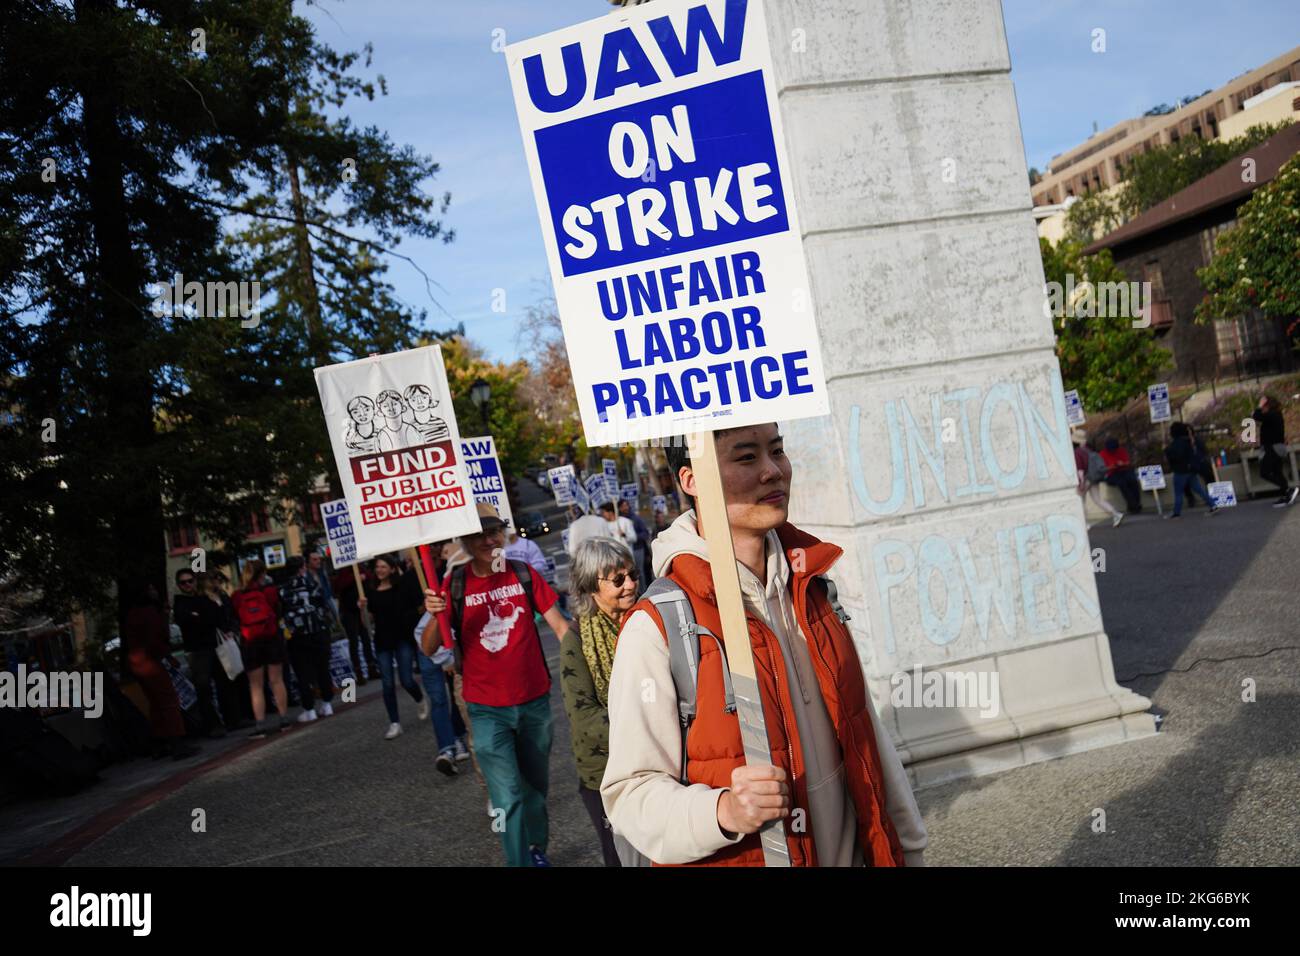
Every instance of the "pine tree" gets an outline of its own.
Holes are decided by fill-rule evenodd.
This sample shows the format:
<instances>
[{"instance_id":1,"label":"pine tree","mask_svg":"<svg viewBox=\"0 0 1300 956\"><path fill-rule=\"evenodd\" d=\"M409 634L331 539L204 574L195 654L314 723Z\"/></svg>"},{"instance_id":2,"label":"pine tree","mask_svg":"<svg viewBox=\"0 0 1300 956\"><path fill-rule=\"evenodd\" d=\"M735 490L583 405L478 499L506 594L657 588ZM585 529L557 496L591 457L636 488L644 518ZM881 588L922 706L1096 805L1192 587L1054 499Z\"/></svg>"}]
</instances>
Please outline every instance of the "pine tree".
<instances>
[{"instance_id":1,"label":"pine tree","mask_svg":"<svg viewBox=\"0 0 1300 956\"><path fill-rule=\"evenodd\" d=\"M5 152L0 177L0 412L9 417L0 427L0 575L40 589L51 612L94 605L115 584L120 605L147 582L163 586L165 513L186 514L213 536L237 544L252 506L299 497L330 462L309 368L326 360L409 344L425 317L400 304L383 281L385 253L404 235L443 236L436 215L446 204L418 192L437 165L391 143L379 130L353 130L344 117L320 118L374 87L350 75L358 57L324 48L288 0L178 0L164 4L121 0L25 0L0 20L0 124ZM158 288L177 273L189 281L259 281L266 299L256 325L220 309L157 307ZM240 241L224 242L223 224L240 223ZM356 181L342 177L346 157L356 159Z\"/></svg>"}]
</instances>

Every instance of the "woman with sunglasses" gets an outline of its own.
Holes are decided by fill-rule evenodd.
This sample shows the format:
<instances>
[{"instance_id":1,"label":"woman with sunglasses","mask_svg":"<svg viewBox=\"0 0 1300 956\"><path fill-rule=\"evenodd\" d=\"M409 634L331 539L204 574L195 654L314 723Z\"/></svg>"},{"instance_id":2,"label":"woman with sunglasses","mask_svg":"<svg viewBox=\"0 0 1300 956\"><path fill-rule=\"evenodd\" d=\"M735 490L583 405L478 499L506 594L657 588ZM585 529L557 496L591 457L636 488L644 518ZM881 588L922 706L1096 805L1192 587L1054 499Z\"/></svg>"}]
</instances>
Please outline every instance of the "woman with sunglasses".
<instances>
[{"instance_id":1,"label":"woman with sunglasses","mask_svg":"<svg viewBox=\"0 0 1300 956\"><path fill-rule=\"evenodd\" d=\"M570 568L571 608L579 625L561 639L561 682L579 779L579 792L599 838L606 867L620 866L611 831L601 802L600 787L608 755L608 688L618 633L624 617L638 600L638 573L633 555L627 546L609 537L594 537L584 541L576 548Z\"/></svg>"}]
</instances>

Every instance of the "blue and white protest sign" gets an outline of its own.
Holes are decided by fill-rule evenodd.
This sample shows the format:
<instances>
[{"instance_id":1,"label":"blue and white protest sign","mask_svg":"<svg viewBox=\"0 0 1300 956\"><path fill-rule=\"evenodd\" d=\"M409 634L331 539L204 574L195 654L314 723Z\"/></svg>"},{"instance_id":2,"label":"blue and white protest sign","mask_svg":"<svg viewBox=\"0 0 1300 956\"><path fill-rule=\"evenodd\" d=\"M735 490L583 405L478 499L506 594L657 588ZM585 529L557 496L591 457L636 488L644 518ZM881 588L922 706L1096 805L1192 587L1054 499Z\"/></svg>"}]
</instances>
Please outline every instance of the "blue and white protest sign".
<instances>
[{"instance_id":1,"label":"blue and white protest sign","mask_svg":"<svg viewBox=\"0 0 1300 956\"><path fill-rule=\"evenodd\" d=\"M572 463L549 469L547 475L557 504L566 505L574 503L574 489L577 483Z\"/></svg>"},{"instance_id":2,"label":"blue and white protest sign","mask_svg":"<svg viewBox=\"0 0 1300 956\"><path fill-rule=\"evenodd\" d=\"M472 492L476 502L485 502L493 506L501 517L513 524L513 517L493 437L462 438L461 443L462 455L469 478Z\"/></svg>"},{"instance_id":3,"label":"blue and white protest sign","mask_svg":"<svg viewBox=\"0 0 1300 956\"><path fill-rule=\"evenodd\" d=\"M356 563L358 558L353 530L346 499L343 498L321 504L321 513L328 541L331 561L336 569L350 566Z\"/></svg>"},{"instance_id":4,"label":"blue and white protest sign","mask_svg":"<svg viewBox=\"0 0 1300 956\"><path fill-rule=\"evenodd\" d=\"M549 581L553 581L556 575L557 569L556 563L552 557L548 556L544 556L544 577ZM567 528L562 537L563 538L567 536ZM567 547L567 539L563 542Z\"/></svg>"},{"instance_id":5,"label":"blue and white protest sign","mask_svg":"<svg viewBox=\"0 0 1300 956\"><path fill-rule=\"evenodd\" d=\"M355 679L355 675L351 664L349 646L347 639L342 639L331 643L329 665L331 680L336 688L343 688L345 680Z\"/></svg>"},{"instance_id":6,"label":"blue and white protest sign","mask_svg":"<svg viewBox=\"0 0 1300 956\"><path fill-rule=\"evenodd\" d=\"M1152 423L1158 423L1170 420L1172 416L1167 382L1148 386L1148 398L1150 413L1150 419Z\"/></svg>"},{"instance_id":7,"label":"blue and white protest sign","mask_svg":"<svg viewBox=\"0 0 1300 956\"><path fill-rule=\"evenodd\" d=\"M1158 465L1138 466L1138 476L1142 490L1157 490L1166 488L1166 482L1162 467Z\"/></svg>"},{"instance_id":8,"label":"blue and white protest sign","mask_svg":"<svg viewBox=\"0 0 1300 956\"><path fill-rule=\"evenodd\" d=\"M1215 507L1232 507L1238 505L1233 482L1229 481L1220 481L1208 483L1208 493Z\"/></svg>"},{"instance_id":9,"label":"blue and white protest sign","mask_svg":"<svg viewBox=\"0 0 1300 956\"><path fill-rule=\"evenodd\" d=\"M631 502L635 505L639 497L639 486L635 483L627 483L621 485L621 491L620 495L621 499Z\"/></svg>"},{"instance_id":10,"label":"blue and white protest sign","mask_svg":"<svg viewBox=\"0 0 1300 956\"><path fill-rule=\"evenodd\" d=\"M609 497L604 472L590 475L584 480L584 488L593 506Z\"/></svg>"},{"instance_id":11,"label":"blue and white protest sign","mask_svg":"<svg viewBox=\"0 0 1300 956\"><path fill-rule=\"evenodd\" d=\"M586 488L580 484L575 484L572 488L574 502L582 513L586 514L591 512L592 508L592 502L591 497Z\"/></svg>"},{"instance_id":12,"label":"blue and white protest sign","mask_svg":"<svg viewBox=\"0 0 1300 956\"><path fill-rule=\"evenodd\" d=\"M661 495L652 496L652 508L655 513L660 514L666 514L668 510L666 497Z\"/></svg>"},{"instance_id":13,"label":"blue and white protest sign","mask_svg":"<svg viewBox=\"0 0 1300 956\"><path fill-rule=\"evenodd\" d=\"M602 459L602 467L604 475L605 490L613 500L617 500L619 496L619 486L617 461L612 459Z\"/></svg>"},{"instance_id":14,"label":"blue and white protest sign","mask_svg":"<svg viewBox=\"0 0 1300 956\"><path fill-rule=\"evenodd\" d=\"M759 0L659 0L506 47L507 61L587 444L594 446L828 414L829 402L775 84L763 2Z\"/></svg>"},{"instance_id":15,"label":"blue and white protest sign","mask_svg":"<svg viewBox=\"0 0 1300 956\"><path fill-rule=\"evenodd\" d=\"M1071 426L1085 425L1085 414L1077 390L1069 390L1064 392L1067 423Z\"/></svg>"}]
</instances>

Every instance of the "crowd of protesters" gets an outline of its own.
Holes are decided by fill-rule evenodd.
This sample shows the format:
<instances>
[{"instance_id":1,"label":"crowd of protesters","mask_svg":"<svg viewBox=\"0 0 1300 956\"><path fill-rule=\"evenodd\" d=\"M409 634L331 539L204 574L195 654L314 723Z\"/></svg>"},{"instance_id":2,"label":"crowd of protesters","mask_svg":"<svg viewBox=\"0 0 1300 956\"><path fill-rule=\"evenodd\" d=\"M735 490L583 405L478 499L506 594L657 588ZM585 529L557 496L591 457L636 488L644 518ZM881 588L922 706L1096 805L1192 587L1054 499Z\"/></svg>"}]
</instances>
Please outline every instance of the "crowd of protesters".
<instances>
[{"instance_id":1,"label":"crowd of protesters","mask_svg":"<svg viewBox=\"0 0 1300 956\"><path fill-rule=\"evenodd\" d=\"M700 648L697 722L683 722L659 611L643 596L654 572L673 586L705 633L722 634L711 592L707 547L696 523L693 478L684 447L669 462L689 509L669 524L657 513L654 535L634 510L608 502L569 525L569 617L546 575L547 559L535 543L519 537L490 505L478 505L480 531L434 547L420 569L393 555L378 556L362 571L328 574L320 554L292 558L282 579L273 584L260 560L245 563L238 588L228 595L219 576L178 571L173 613L188 652L204 732L218 736L238 727L262 737L290 726L284 667L292 666L304 724L334 714L329 655L334 628L346 636L356 682L380 678L387 717L386 740L402 734L398 684L430 726L434 766L447 776L459 776L470 759L487 792L487 810L509 866L548 867L552 675L540 629L543 620L559 641L558 675L576 766L574 785L591 820L592 838L607 866L662 864L734 865L762 860L757 830L799 808L809 813L809 828L786 828L792 862L831 865L898 865L919 862L926 835L900 762L867 697L858 660L832 594L819 580L840 551L797 530L785 520L791 473L775 424L718 433L719 457L746 613L755 644L799 693L776 696L774 683L759 681L765 706L787 728L769 766L746 763L735 711L723 708L721 644ZM150 700L155 732L175 756L189 753L170 677L159 661L168 656L167 622L155 594L143 595L127 635L131 666ZM225 641L239 646L244 673L230 681L221 660Z\"/></svg>"}]
</instances>

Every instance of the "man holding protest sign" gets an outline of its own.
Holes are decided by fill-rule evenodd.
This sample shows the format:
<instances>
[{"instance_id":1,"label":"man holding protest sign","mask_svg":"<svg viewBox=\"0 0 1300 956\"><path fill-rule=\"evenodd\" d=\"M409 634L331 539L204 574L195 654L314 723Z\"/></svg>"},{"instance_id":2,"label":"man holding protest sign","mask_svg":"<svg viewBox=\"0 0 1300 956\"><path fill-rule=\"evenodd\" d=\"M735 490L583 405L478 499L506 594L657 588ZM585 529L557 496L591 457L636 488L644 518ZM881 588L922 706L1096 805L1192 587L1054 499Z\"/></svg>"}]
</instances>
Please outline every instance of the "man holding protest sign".
<instances>
[{"instance_id":1,"label":"man holding protest sign","mask_svg":"<svg viewBox=\"0 0 1300 956\"><path fill-rule=\"evenodd\" d=\"M777 426L770 424L718 432L716 442L725 506L770 744L771 763L747 763L737 714L726 710L725 660L716 641L700 637L694 718L684 734L679 715L681 676L672 667L663 603L644 599L628 614L621 632L609 690L610 756L602 786L604 805L615 831L653 861L664 864L761 865L764 859L757 832L767 821L782 821L791 864L832 866L920 864L927 836L901 761L866 692L861 664L825 574L842 551L799 530L786 521L792 471ZM653 543L655 569L680 589L697 624L715 634L722 632L706 540L699 534L695 510L688 510ZM684 494L696 509L697 479L685 446L674 442L668 450L669 462ZM645 686L677 689L646 700Z\"/></svg>"},{"instance_id":2,"label":"man holding protest sign","mask_svg":"<svg viewBox=\"0 0 1300 956\"><path fill-rule=\"evenodd\" d=\"M560 639L568 631L568 623L556 606L557 596L545 580L525 563L506 560L503 553L505 523L490 504L477 504L481 532L460 538L471 561L454 567L444 579L442 591L426 590L425 609L431 616L421 635L421 650L431 656L440 644L453 648L463 677L463 696L469 712L475 755L486 780L493 811L493 828L500 833L509 866L549 866L546 851L550 832L546 808L551 740L550 675L533 612L540 613Z\"/></svg>"}]
</instances>

